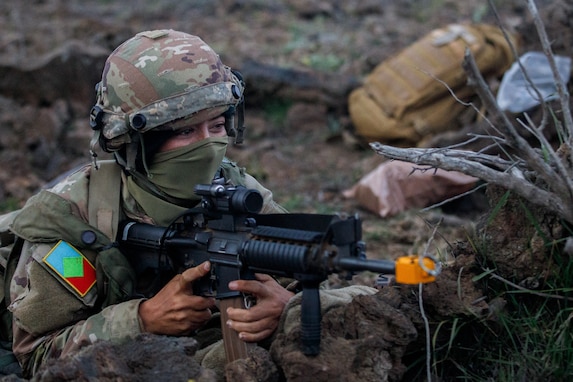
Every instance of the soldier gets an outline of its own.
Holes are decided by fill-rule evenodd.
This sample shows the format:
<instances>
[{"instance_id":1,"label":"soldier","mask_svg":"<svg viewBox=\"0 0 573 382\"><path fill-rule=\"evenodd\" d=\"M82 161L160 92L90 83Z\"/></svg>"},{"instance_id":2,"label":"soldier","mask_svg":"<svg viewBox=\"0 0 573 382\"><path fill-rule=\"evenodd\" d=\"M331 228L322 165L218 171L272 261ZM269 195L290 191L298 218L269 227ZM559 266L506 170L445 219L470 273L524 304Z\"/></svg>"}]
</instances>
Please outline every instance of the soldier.
<instances>
[{"instance_id":1,"label":"soldier","mask_svg":"<svg viewBox=\"0 0 573 382\"><path fill-rule=\"evenodd\" d=\"M97 87L97 102L90 114L94 135L92 149L99 144L104 151L114 153L115 179L106 179L109 189L93 188L94 169L88 165L30 199L13 223L13 231L24 240L10 290L10 310L13 314L13 350L23 368L24 376L30 377L48 360L73 353L97 340L126 341L143 332L171 335L191 335L201 329L212 317L215 301L211 298L193 295L191 283L209 272L210 263L205 263L177 275L151 296L134 296L135 272L113 243L117 220L123 218L164 226L200 200L193 192L195 184L210 183L214 177L223 176L231 182L260 190L264 198L263 213L282 213L287 212L273 201L272 193L224 157L229 136L242 140L242 106L244 85L239 75L223 64L217 54L199 37L171 30L157 30L140 33L120 45L107 59L101 81ZM241 280L231 283L230 288L256 296L257 304L249 309L230 309L228 325L245 341L254 342L268 338L276 329L283 309L293 294L267 275L258 275L256 280ZM103 203L117 193L120 207Z\"/></svg>"}]
</instances>

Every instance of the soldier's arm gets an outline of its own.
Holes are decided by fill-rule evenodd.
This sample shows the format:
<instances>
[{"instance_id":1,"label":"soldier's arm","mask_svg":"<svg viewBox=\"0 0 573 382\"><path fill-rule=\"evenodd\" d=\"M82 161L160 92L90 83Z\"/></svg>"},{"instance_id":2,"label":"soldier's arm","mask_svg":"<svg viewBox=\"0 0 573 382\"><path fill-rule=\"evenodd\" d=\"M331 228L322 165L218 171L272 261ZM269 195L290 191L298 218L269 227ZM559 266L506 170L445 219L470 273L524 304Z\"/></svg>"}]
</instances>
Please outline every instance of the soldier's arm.
<instances>
[{"instance_id":1,"label":"soldier's arm","mask_svg":"<svg viewBox=\"0 0 573 382\"><path fill-rule=\"evenodd\" d=\"M12 281L10 291L12 303L9 308L13 314L13 330L14 334L13 347L14 353L22 365L25 375L30 376L47 360L76 352L83 347L99 340L108 340L119 342L132 338L141 332L138 309L142 300L136 299L110 306L100 311L97 307L97 287L89 280L83 284L78 284L77 274L71 274L76 277L73 287L51 270L44 260L50 253L54 254L55 244L33 244L26 242ZM52 264L57 270L58 266L53 259Z\"/></svg>"},{"instance_id":2,"label":"soldier's arm","mask_svg":"<svg viewBox=\"0 0 573 382\"><path fill-rule=\"evenodd\" d=\"M14 332L13 350L21 364L25 376L30 377L38 370L40 366L50 359L56 359L66 355L76 353L81 349L97 340L109 340L113 342L120 343L134 337L141 332L138 320L138 310L141 300L137 299L110 306L86 319L56 331L38 337L29 333L15 325Z\"/></svg>"}]
</instances>

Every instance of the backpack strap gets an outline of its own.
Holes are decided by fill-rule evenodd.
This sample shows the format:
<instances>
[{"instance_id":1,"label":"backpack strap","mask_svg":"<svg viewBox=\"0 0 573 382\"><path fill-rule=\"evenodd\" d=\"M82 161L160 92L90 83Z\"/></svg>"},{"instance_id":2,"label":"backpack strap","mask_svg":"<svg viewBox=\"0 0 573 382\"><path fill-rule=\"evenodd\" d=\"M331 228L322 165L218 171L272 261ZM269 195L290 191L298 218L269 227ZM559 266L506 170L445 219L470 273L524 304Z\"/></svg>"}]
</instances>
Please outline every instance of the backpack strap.
<instances>
[{"instance_id":1,"label":"backpack strap","mask_svg":"<svg viewBox=\"0 0 573 382\"><path fill-rule=\"evenodd\" d=\"M115 241L119 222L120 208L121 180L121 167L113 160L103 160L98 162L98 167L92 166L90 175L88 203L89 223L104 233L112 242Z\"/></svg>"}]
</instances>

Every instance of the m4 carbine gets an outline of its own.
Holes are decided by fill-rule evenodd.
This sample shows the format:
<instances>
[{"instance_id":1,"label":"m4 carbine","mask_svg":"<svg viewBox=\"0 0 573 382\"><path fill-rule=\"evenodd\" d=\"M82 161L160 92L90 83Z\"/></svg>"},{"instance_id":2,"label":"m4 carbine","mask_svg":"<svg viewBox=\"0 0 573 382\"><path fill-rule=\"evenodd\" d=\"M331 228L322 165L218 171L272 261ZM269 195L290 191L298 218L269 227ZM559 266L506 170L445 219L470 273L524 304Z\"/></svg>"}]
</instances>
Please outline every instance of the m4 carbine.
<instances>
[{"instance_id":1,"label":"m4 carbine","mask_svg":"<svg viewBox=\"0 0 573 382\"><path fill-rule=\"evenodd\" d=\"M119 247L129 259L138 275L138 290L144 295L151 296L175 274L206 261L211 261L211 273L194 283L194 294L215 297L219 302L227 362L247 356L247 344L239 339L237 333L225 326L227 306L244 307L247 297L228 288L229 282L239 279L255 279L254 273L297 279L302 287L301 320L302 352L308 356L317 355L320 349L321 321L319 286L329 275L335 273L349 280L356 272L365 271L395 275L396 282L414 284L433 281L440 265L429 257L407 256L394 261L366 259L360 219L356 216L312 214L259 214L263 204L263 198L257 190L215 182L196 186L195 193L203 197L200 207L188 210L167 227L162 227L130 221L122 222L118 236Z\"/></svg>"}]
</instances>

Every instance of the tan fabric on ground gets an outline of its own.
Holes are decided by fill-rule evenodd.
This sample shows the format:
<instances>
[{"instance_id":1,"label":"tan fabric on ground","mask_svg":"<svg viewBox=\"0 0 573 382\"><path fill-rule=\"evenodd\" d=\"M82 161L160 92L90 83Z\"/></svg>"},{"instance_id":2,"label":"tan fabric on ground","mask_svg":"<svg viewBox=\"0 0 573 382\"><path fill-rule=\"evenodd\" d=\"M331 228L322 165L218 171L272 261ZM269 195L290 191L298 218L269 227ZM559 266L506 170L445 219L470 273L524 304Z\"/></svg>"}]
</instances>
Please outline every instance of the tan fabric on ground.
<instances>
[{"instance_id":1,"label":"tan fabric on ground","mask_svg":"<svg viewBox=\"0 0 573 382\"><path fill-rule=\"evenodd\" d=\"M199 350L195 353L195 358L200 365L204 368L212 370L217 376L217 380L221 381L225 381L225 373L226 357L224 344L222 339L204 348Z\"/></svg>"},{"instance_id":2,"label":"tan fabric on ground","mask_svg":"<svg viewBox=\"0 0 573 382\"><path fill-rule=\"evenodd\" d=\"M391 161L383 163L366 175L356 184L351 188L343 192L344 197L356 199L361 206L383 217L389 217L409 209L426 207L463 193L474 187L478 179L459 172L431 169L425 171L419 170L423 167L407 162L397 161Z\"/></svg>"},{"instance_id":3,"label":"tan fabric on ground","mask_svg":"<svg viewBox=\"0 0 573 382\"><path fill-rule=\"evenodd\" d=\"M366 286L358 285L351 286L333 290L320 289L321 314L323 315L332 308L350 303L355 296L362 295L371 295L377 293L377 289ZM291 298L285 308L281 317L280 323L277 331L289 335L293 329L299 328L301 322L301 309L302 293L299 293Z\"/></svg>"}]
</instances>

